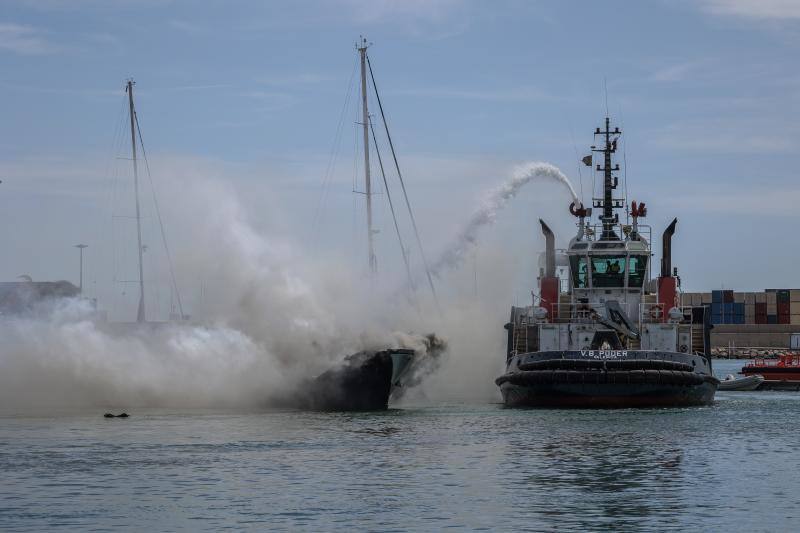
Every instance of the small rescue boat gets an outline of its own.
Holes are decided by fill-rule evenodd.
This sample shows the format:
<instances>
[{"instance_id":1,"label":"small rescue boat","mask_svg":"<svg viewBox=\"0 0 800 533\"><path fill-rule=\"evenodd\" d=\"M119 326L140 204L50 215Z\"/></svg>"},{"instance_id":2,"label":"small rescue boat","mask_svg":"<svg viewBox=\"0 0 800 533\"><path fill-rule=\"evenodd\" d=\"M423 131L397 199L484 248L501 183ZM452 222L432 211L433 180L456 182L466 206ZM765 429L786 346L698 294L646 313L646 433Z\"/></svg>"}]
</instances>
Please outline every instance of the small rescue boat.
<instances>
[{"instance_id":1,"label":"small rescue boat","mask_svg":"<svg viewBox=\"0 0 800 533\"><path fill-rule=\"evenodd\" d=\"M737 378L730 374L720 381L718 390L723 391L752 391L758 389L764 381L764 377L758 374Z\"/></svg>"}]
</instances>

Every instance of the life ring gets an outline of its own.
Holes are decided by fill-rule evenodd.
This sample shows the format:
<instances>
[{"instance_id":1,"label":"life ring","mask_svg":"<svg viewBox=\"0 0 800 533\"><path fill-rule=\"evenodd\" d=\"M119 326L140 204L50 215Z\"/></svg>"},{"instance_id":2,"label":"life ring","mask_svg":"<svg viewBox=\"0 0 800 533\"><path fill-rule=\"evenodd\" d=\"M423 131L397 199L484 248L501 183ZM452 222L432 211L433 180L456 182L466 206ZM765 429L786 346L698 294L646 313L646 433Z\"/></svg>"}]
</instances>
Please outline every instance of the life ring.
<instances>
[{"instance_id":1,"label":"life ring","mask_svg":"<svg viewBox=\"0 0 800 533\"><path fill-rule=\"evenodd\" d=\"M661 304L656 304L651 307L650 312L650 316L654 319L658 319L663 317L663 305Z\"/></svg>"}]
</instances>

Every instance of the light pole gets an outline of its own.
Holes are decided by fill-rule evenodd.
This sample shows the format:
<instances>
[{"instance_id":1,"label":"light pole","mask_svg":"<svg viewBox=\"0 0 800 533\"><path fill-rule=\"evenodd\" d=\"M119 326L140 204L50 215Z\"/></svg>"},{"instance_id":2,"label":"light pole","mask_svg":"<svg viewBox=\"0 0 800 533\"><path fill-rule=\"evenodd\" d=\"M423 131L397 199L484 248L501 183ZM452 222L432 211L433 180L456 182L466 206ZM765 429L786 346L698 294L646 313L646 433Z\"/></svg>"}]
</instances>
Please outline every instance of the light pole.
<instances>
[{"instance_id":1,"label":"light pole","mask_svg":"<svg viewBox=\"0 0 800 533\"><path fill-rule=\"evenodd\" d=\"M80 253L80 266L79 289L80 293L82 296L83 273L83 250L89 246L85 244L78 244L73 246L78 248Z\"/></svg>"}]
</instances>

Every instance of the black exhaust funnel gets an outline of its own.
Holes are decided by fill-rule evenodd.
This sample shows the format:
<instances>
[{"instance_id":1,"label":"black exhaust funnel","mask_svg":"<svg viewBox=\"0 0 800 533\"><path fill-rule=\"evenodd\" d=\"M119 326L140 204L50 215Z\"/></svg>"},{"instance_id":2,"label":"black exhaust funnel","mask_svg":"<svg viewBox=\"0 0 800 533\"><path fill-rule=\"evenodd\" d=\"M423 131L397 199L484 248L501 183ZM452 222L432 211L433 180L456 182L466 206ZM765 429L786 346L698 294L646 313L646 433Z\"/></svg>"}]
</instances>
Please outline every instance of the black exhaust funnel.
<instances>
[{"instance_id":1,"label":"black exhaust funnel","mask_svg":"<svg viewBox=\"0 0 800 533\"><path fill-rule=\"evenodd\" d=\"M674 218L670 225L665 230L662 237L662 247L661 270L661 277L669 277L672 275L671 250L671 240L673 235L674 235L677 222L677 218Z\"/></svg>"},{"instance_id":2,"label":"black exhaust funnel","mask_svg":"<svg viewBox=\"0 0 800 533\"><path fill-rule=\"evenodd\" d=\"M543 220L539 219L544 236L546 240L546 247L545 276L550 278L555 277L556 270L555 263L555 241L553 232Z\"/></svg>"}]
</instances>

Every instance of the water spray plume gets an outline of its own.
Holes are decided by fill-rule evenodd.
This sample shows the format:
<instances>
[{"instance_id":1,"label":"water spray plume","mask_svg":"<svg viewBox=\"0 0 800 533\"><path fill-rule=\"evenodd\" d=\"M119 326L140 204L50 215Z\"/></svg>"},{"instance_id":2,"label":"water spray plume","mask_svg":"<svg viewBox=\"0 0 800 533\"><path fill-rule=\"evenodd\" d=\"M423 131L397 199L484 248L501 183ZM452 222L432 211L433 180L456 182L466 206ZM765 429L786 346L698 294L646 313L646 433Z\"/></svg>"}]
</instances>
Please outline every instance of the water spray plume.
<instances>
[{"instance_id":1,"label":"water spray plume","mask_svg":"<svg viewBox=\"0 0 800 533\"><path fill-rule=\"evenodd\" d=\"M461 265L468 250L477 242L479 231L485 226L493 223L499 213L519 192L525 185L538 178L554 180L561 183L567 187L575 205L581 207L581 203L574 188L565 174L554 165L543 162L530 162L517 166L514 170L511 177L504 183L490 192L480 207L470 218L454 242L445 250L434 264L432 271L438 275L444 270L456 268Z\"/></svg>"}]
</instances>

